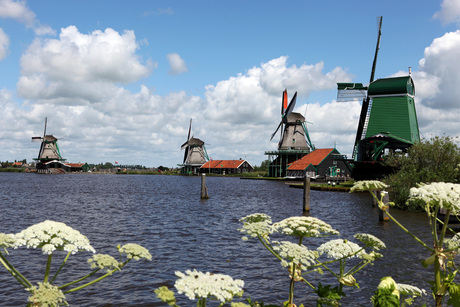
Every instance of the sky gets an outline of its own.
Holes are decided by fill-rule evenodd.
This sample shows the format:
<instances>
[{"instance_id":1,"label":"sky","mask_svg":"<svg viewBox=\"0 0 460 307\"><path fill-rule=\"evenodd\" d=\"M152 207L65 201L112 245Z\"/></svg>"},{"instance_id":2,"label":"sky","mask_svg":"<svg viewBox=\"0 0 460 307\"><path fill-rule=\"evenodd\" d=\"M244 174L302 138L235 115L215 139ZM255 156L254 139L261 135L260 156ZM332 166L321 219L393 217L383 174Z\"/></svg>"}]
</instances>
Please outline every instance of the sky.
<instances>
[{"instance_id":1,"label":"sky","mask_svg":"<svg viewBox=\"0 0 460 307\"><path fill-rule=\"evenodd\" d=\"M0 161L31 160L38 156L39 144L31 142L31 136L43 136L46 117L48 133L57 137L62 156L70 162L138 164L150 167L175 167L182 162L184 153L180 146L186 141L191 118L193 136L204 141L208 155L213 159L245 159L254 166L267 159L265 152L277 149L279 134L269 141L279 123L282 92L287 88L289 99L298 92L295 111L305 115L311 140L317 148L335 148L351 157L361 105L359 101L337 102L337 82L356 82L368 84L377 41L377 17L382 16L382 35L374 79L408 75L410 66L416 93L416 109L421 137L428 139L435 136L460 136L460 0L316 1L231 0L211 1L166 0L30 1L0 0Z\"/></svg>"}]
</instances>

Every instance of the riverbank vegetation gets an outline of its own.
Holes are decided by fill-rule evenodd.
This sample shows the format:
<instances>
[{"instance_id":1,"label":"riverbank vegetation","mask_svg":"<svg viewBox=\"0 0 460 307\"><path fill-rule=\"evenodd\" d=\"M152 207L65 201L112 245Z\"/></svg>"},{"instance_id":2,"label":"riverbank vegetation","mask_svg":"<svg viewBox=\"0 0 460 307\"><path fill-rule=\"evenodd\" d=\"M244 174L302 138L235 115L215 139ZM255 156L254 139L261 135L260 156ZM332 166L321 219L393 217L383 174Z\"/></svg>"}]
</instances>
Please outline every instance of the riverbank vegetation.
<instances>
[{"instance_id":1,"label":"riverbank vegetation","mask_svg":"<svg viewBox=\"0 0 460 307\"><path fill-rule=\"evenodd\" d=\"M460 182L460 150L456 139L447 136L439 137L437 136L430 139L423 140L419 143L414 145L408 150L407 154L396 154L391 156L386 160L386 164L398 170L382 180L390 186L390 198L398 208L409 210L417 210L418 208L406 202L408 200L410 188L415 187L419 184L423 183L442 182L449 182L456 183Z\"/></svg>"}]
</instances>

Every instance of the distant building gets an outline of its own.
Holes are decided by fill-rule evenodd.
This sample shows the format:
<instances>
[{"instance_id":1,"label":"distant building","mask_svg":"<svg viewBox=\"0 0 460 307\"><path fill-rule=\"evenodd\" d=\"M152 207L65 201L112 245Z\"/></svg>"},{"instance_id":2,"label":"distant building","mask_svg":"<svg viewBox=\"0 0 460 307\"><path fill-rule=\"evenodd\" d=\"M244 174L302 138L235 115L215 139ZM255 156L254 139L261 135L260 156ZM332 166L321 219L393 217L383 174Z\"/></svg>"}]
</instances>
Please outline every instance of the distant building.
<instances>
[{"instance_id":1,"label":"distant building","mask_svg":"<svg viewBox=\"0 0 460 307\"><path fill-rule=\"evenodd\" d=\"M235 174L253 172L254 168L250 163L245 160L212 160L207 162L200 167L200 173L209 173L226 175L231 174Z\"/></svg>"},{"instance_id":2,"label":"distant building","mask_svg":"<svg viewBox=\"0 0 460 307\"><path fill-rule=\"evenodd\" d=\"M329 148L325 149L316 149L298 160L290 164L287 169L287 177L302 178L306 176L312 178L327 178L331 177L345 179L351 177L351 167L337 149L333 148Z\"/></svg>"}]
</instances>

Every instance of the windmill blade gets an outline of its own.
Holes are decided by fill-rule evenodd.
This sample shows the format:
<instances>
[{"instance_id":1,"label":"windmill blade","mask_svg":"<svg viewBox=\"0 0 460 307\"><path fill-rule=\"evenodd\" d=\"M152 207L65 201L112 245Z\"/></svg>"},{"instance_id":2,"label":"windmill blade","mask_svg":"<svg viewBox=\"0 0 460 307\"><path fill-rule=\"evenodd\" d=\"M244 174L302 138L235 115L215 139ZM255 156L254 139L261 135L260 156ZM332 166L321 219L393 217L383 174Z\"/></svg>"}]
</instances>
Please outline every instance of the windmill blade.
<instances>
[{"instance_id":1,"label":"windmill blade","mask_svg":"<svg viewBox=\"0 0 460 307\"><path fill-rule=\"evenodd\" d=\"M291 114L295 106L297 94L297 92L295 92L295 93L285 112L283 119L286 123L287 120L287 117Z\"/></svg>"},{"instance_id":2,"label":"windmill blade","mask_svg":"<svg viewBox=\"0 0 460 307\"><path fill-rule=\"evenodd\" d=\"M46 134L47 122L47 117L45 117L45 121L44 134L43 138L45 138Z\"/></svg>"},{"instance_id":3,"label":"windmill blade","mask_svg":"<svg viewBox=\"0 0 460 307\"><path fill-rule=\"evenodd\" d=\"M283 116L286 109L287 109L288 99L287 94L287 90L285 89L282 96L282 101L281 112L281 116Z\"/></svg>"},{"instance_id":4,"label":"windmill blade","mask_svg":"<svg viewBox=\"0 0 460 307\"><path fill-rule=\"evenodd\" d=\"M280 127L282 126L283 122L281 121L274 133L272 135L270 139L270 142L276 134Z\"/></svg>"},{"instance_id":5,"label":"windmill blade","mask_svg":"<svg viewBox=\"0 0 460 307\"><path fill-rule=\"evenodd\" d=\"M191 118L190 121L188 135L187 140L181 147L181 149L184 149L184 146L186 146L185 149L183 163L185 163L188 155L189 148L188 144L190 139L191 130L192 120Z\"/></svg>"}]
</instances>

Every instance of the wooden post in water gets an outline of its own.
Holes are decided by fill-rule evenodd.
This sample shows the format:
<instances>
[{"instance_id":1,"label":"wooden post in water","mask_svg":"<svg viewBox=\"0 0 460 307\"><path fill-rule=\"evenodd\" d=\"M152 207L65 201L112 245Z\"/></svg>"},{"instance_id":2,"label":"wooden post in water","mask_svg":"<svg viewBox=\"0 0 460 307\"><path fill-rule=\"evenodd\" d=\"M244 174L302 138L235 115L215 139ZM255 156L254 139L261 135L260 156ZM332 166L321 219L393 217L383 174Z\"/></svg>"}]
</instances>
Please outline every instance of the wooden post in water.
<instances>
[{"instance_id":1,"label":"wooden post in water","mask_svg":"<svg viewBox=\"0 0 460 307\"><path fill-rule=\"evenodd\" d=\"M202 173L201 176L201 199L209 199L208 191L207 190L205 180L206 176L205 173Z\"/></svg>"},{"instance_id":2,"label":"wooden post in water","mask_svg":"<svg viewBox=\"0 0 460 307\"><path fill-rule=\"evenodd\" d=\"M389 206L384 210L386 211L379 209L379 221L389 222L389 218L388 215L384 212L389 212ZM388 204L389 202L389 193L386 191L381 191L381 193L384 193L383 199L382 200L384 204ZM378 197L380 197L380 193L379 192Z\"/></svg>"},{"instance_id":3,"label":"wooden post in water","mask_svg":"<svg viewBox=\"0 0 460 307\"><path fill-rule=\"evenodd\" d=\"M309 178L305 172L304 180L304 184L303 203L303 211L305 212L309 212L310 210L310 176Z\"/></svg>"}]
</instances>

